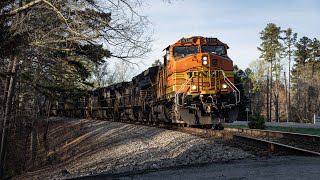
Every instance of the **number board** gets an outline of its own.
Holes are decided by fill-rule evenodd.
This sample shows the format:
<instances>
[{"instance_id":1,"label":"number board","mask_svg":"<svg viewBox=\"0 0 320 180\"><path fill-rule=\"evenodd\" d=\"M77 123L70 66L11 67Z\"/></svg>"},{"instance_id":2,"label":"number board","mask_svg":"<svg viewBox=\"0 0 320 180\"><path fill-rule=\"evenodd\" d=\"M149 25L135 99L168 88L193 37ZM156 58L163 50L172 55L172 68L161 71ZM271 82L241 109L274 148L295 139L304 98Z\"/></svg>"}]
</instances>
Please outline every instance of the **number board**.
<instances>
[{"instance_id":1,"label":"number board","mask_svg":"<svg viewBox=\"0 0 320 180\"><path fill-rule=\"evenodd\" d=\"M216 38L206 38L206 40L209 44L209 42L215 42L219 40Z\"/></svg>"},{"instance_id":2,"label":"number board","mask_svg":"<svg viewBox=\"0 0 320 180\"><path fill-rule=\"evenodd\" d=\"M193 38L183 38L182 41L182 43L193 43Z\"/></svg>"}]
</instances>

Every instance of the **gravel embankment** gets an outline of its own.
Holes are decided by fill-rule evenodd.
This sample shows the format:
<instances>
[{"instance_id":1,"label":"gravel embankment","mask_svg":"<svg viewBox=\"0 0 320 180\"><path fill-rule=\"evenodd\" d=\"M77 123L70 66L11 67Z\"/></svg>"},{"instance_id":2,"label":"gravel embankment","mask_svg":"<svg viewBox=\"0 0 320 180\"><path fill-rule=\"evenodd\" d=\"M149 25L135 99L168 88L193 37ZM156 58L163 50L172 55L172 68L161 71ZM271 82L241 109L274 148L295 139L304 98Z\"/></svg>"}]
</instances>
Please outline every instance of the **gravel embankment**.
<instances>
[{"instance_id":1,"label":"gravel embankment","mask_svg":"<svg viewBox=\"0 0 320 180\"><path fill-rule=\"evenodd\" d=\"M63 179L103 173L110 174L136 171L139 170L153 169L176 166L212 162L217 162L254 157L254 155L237 148L224 145L212 139L205 139L181 132L174 131L145 126L103 121L87 120L73 120L64 122L68 124L66 132L75 131L72 138L65 137L61 132L61 127L55 128L50 131L49 137L58 137L63 141L55 143L53 150L40 159L46 159L50 156L51 161L54 160L55 164L45 166L34 172L29 172L17 177L19 179ZM54 133L59 132L59 134Z\"/></svg>"}]
</instances>

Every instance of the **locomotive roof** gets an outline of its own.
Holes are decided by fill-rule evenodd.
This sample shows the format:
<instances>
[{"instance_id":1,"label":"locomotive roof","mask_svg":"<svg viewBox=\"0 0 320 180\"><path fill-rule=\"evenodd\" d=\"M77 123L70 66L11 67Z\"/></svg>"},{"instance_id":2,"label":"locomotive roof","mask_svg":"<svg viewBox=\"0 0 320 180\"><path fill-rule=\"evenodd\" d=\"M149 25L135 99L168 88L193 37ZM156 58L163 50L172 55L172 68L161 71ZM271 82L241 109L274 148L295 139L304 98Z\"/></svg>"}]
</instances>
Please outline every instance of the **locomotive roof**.
<instances>
[{"instance_id":1,"label":"locomotive roof","mask_svg":"<svg viewBox=\"0 0 320 180\"><path fill-rule=\"evenodd\" d=\"M229 48L227 44L224 43L217 38L213 37L207 37L197 36L193 36L189 38L182 38L172 45L170 46L180 46L192 44L200 45L205 44L220 45L224 45L228 48ZM171 47L169 46L164 49Z\"/></svg>"},{"instance_id":2,"label":"locomotive roof","mask_svg":"<svg viewBox=\"0 0 320 180\"><path fill-rule=\"evenodd\" d=\"M114 84L104 87L99 87L93 90L92 93L95 94L97 92L101 91L110 90L121 89L121 88L129 86L129 85L131 82L121 82L119 83ZM144 77L148 77L153 75L158 72L157 71L159 67L160 66L152 66L154 67L150 67L141 73L136 76L132 78L132 81L136 80L139 81L140 81L140 79Z\"/></svg>"},{"instance_id":3,"label":"locomotive roof","mask_svg":"<svg viewBox=\"0 0 320 180\"><path fill-rule=\"evenodd\" d=\"M99 87L93 90L93 93L106 90L113 90L128 86L130 82L122 82L114 84L104 87Z\"/></svg>"},{"instance_id":4,"label":"locomotive roof","mask_svg":"<svg viewBox=\"0 0 320 180\"><path fill-rule=\"evenodd\" d=\"M160 66L152 66L154 67L150 67L141 73L131 79L134 81L135 80L139 80L144 77L149 77L153 75L159 71L157 71L159 67Z\"/></svg>"}]
</instances>

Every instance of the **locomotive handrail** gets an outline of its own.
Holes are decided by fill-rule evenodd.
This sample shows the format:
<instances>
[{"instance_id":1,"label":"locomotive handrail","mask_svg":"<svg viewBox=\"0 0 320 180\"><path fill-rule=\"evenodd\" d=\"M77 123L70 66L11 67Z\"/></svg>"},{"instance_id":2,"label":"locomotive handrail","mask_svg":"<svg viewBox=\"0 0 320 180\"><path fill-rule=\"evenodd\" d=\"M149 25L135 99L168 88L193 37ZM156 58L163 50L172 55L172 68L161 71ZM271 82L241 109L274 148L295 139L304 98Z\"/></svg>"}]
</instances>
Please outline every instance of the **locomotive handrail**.
<instances>
[{"instance_id":1,"label":"locomotive handrail","mask_svg":"<svg viewBox=\"0 0 320 180\"><path fill-rule=\"evenodd\" d=\"M183 106L181 105L180 105L177 96L178 98L178 93L179 95L182 90L188 83L193 77L194 75L194 73L192 73L192 76L188 79L185 81L186 82L182 84L182 85L176 93L175 96L176 104L179 106Z\"/></svg>"},{"instance_id":2,"label":"locomotive handrail","mask_svg":"<svg viewBox=\"0 0 320 180\"><path fill-rule=\"evenodd\" d=\"M226 75L224 71L222 69L221 71L224 77L225 82L229 85L228 86L232 88L233 92L239 93L237 94L236 95L236 104L235 102L236 106L240 101L240 92L238 88L232 83Z\"/></svg>"}]
</instances>

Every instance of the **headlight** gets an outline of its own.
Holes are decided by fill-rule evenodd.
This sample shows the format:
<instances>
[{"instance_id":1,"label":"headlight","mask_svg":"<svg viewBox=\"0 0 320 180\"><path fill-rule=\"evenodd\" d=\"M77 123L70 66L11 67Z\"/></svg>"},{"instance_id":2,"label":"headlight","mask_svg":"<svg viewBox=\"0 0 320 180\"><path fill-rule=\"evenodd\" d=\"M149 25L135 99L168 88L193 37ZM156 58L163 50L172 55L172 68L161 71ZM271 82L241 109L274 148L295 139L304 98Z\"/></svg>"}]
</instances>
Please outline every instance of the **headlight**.
<instances>
[{"instance_id":1,"label":"headlight","mask_svg":"<svg viewBox=\"0 0 320 180\"><path fill-rule=\"evenodd\" d=\"M202 63L203 65L207 65L208 63L207 59L208 61L208 57L207 56L203 56L202 59Z\"/></svg>"},{"instance_id":2,"label":"headlight","mask_svg":"<svg viewBox=\"0 0 320 180\"><path fill-rule=\"evenodd\" d=\"M192 90L196 90L197 88L196 84L195 86L194 84L191 88Z\"/></svg>"},{"instance_id":3,"label":"headlight","mask_svg":"<svg viewBox=\"0 0 320 180\"><path fill-rule=\"evenodd\" d=\"M208 63L208 61L206 60L204 60L202 61L203 65L207 65Z\"/></svg>"},{"instance_id":4,"label":"headlight","mask_svg":"<svg viewBox=\"0 0 320 180\"><path fill-rule=\"evenodd\" d=\"M228 87L227 84L222 84L222 88L225 89Z\"/></svg>"}]
</instances>

